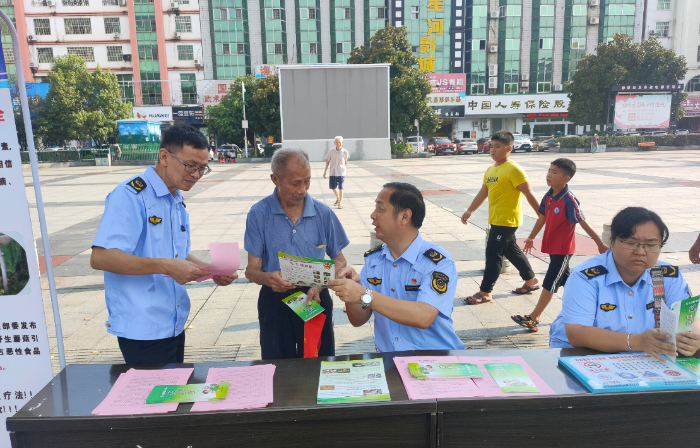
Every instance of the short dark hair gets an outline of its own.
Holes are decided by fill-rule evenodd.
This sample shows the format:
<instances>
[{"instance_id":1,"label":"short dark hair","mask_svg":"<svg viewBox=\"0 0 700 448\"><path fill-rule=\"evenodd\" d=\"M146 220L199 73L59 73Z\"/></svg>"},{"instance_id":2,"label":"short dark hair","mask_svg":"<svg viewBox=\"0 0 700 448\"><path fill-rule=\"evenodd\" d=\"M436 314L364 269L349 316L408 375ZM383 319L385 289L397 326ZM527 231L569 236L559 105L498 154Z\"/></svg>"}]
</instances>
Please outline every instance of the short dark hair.
<instances>
[{"instance_id":1,"label":"short dark hair","mask_svg":"<svg viewBox=\"0 0 700 448\"><path fill-rule=\"evenodd\" d=\"M171 127L162 134L161 142L160 146L173 153L177 153L180 152L185 144L189 145L196 149L209 149L206 137L195 127L185 124L178 124Z\"/></svg>"},{"instance_id":2,"label":"short dark hair","mask_svg":"<svg viewBox=\"0 0 700 448\"><path fill-rule=\"evenodd\" d=\"M611 223L611 240L624 239L633 236L635 228L639 225L649 222L653 222L658 228L662 238L662 245L665 244L669 237L669 230L658 214L643 207L627 207L616 214Z\"/></svg>"},{"instance_id":3,"label":"short dark hair","mask_svg":"<svg viewBox=\"0 0 700 448\"><path fill-rule=\"evenodd\" d=\"M507 146L512 146L514 143L514 137L512 133L508 131L502 130L497 132L491 136L491 141L497 141Z\"/></svg>"},{"instance_id":4,"label":"short dark hair","mask_svg":"<svg viewBox=\"0 0 700 448\"><path fill-rule=\"evenodd\" d=\"M565 158L558 158L550 163L563 171L565 175L569 176L572 179L576 172L576 164L572 160Z\"/></svg>"},{"instance_id":5,"label":"short dark hair","mask_svg":"<svg viewBox=\"0 0 700 448\"><path fill-rule=\"evenodd\" d=\"M421 192L412 184L397 182L392 182L383 185L383 188L393 189L389 199L390 204L394 207L394 216L396 217L403 210L408 209L412 211L411 222L412 226L417 229L421 227L426 214L424 201Z\"/></svg>"}]
</instances>

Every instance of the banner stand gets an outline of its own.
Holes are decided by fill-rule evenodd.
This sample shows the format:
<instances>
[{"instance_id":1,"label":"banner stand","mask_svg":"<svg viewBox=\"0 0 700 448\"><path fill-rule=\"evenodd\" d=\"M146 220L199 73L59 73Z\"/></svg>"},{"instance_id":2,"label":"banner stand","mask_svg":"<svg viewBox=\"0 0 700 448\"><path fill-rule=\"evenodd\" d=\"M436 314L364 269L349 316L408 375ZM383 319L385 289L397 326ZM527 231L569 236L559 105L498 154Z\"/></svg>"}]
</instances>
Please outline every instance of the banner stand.
<instances>
[{"instance_id":1,"label":"banner stand","mask_svg":"<svg viewBox=\"0 0 700 448\"><path fill-rule=\"evenodd\" d=\"M61 322L50 247L38 168L38 162L31 123L25 81L17 32L11 20L4 11L0 10L0 16L7 26L12 39L15 62L17 68L18 86L23 113L25 130L31 165L33 182L37 204L37 208L43 245L49 287L55 326L60 367L62 371L66 367Z\"/></svg>"}]
</instances>

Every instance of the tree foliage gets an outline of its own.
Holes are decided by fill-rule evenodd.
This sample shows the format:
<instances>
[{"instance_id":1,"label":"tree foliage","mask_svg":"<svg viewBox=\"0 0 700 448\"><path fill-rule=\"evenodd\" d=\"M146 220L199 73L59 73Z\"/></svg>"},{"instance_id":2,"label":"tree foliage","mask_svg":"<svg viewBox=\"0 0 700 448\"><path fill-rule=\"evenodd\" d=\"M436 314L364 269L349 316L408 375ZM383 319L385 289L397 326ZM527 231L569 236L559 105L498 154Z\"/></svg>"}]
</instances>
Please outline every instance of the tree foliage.
<instances>
[{"instance_id":1,"label":"tree foliage","mask_svg":"<svg viewBox=\"0 0 700 448\"><path fill-rule=\"evenodd\" d=\"M348 64L367 64L390 63L390 128L392 132L402 133L414 130L414 120L418 119L421 127L425 132L430 132L436 129L439 121L438 117L427 103L426 98L432 91L431 87L426 76L415 68L419 60L412 54L410 44L407 37L408 32L405 27L397 28L389 25L385 28L377 31L370 39L369 44L352 50L351 56L348 60Z\"/></svg>"},{"instance_id":2,"label":"tree foliage","mask_svg":"<svg viewBox=\"0 0 700 448\"><path fill-rule=\"evenodd\" d=\"M258 123L255 103L251 99L257 87L258 80L251 75L239 78L230 85L229 91L217 105L207 107L206 110L204 123L209 133L213 134L221 141L238 144L243 147L244 133L242 126L243 114L243 97L241 83L245 84L246 94L246 117L249 123L248 134L249 141L252 141L253 133L258 133Z\"/></svg>"},{"instance_id":3,"label":"tree foliage","mask_svg":"<svg viewBox=\"0 0 700 448\"><path fill-rule=\"evenodd\" d=\"M684 56L676 56L675 52L663 48L656 38L647 39L639 43L633 43L631 36L616 33L612 41L597 46L597 54L585 56L577 65L577 70L571 82L567 83L570 101L567 119L579 125L605 124L607 117L607 91L612 85L625 84L673 84L683 79L687 71L686 62Z\"/></svg>"},{"instance_id":4,"label":"tree foliage","mask_svg":"<svg viewBox=\"0 0 700 448\"><path fill-rule=\"evenodd\" d=\"M259 133L265 136L277 136L281 135L281 115L279 85L279 78L276 74L258 80L257 88L255 90L252 97L256 107L256 125Z\"/></svg>"},{"instance_id":5,"label":"tree foliage","mask_svg":"<svg viewBox=\"0 0 700 448\"><path fill-rule=\"evenodd\" d=\"M122 102L122 95L116 76L109 71L103 72L98 65L93 74L88 71L84 58L72 55L56 57L48 74L49 90L39 110L37 134L43 139L44 143L62 145L71 140L81 141L91 139L95 140L98 144L117 134L117 119L126 119L132 117L132 104Z\"/></svg>"}]
</instances>

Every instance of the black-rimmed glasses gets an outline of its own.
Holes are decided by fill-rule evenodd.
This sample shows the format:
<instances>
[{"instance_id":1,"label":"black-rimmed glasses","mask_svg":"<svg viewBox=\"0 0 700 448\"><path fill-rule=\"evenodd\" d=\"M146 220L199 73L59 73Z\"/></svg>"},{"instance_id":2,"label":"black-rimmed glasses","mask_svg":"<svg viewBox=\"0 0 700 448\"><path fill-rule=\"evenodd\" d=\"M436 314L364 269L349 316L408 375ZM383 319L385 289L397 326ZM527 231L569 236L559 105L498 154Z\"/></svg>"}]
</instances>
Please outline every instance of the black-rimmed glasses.
<instances>
[{"instance_id":1,"label":"black-rimmed glasses","mask_svg":"<svg viewBox=\"0 0 700 448\"><path fill-rule=\"evenodd\" d=\"M171 155L185 167L185 171L190 174L200 173L203 176L208 174L211 172L211 168L207 165L203 167L192 166L185 163L176 156L170 151L168 151Z\"/></svg>"}]
</instances>

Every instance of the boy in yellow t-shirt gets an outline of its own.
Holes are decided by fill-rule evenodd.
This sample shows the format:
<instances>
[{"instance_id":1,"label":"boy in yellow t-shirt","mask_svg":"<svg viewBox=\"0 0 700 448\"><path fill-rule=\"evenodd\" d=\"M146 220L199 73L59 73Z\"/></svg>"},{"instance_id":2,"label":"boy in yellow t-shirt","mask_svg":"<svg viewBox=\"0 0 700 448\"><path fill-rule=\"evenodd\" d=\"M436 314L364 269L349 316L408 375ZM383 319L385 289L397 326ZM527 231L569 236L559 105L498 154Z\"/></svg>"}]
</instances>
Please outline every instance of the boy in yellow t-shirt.
<instances>
[{"instance_id":1,"label":"boy in yellow t-shirt","mask_svg":"<svg viewBox=\"0 0 700 448\"><path fill-rule=\"evenodd\" d=\"M519 272L521 277L525 282L523 286L512 291L516 294L525 294L540 288L538 281L525 255L516 243L515 232L522 222L521 193L537 213L539 203L534 195L524 171L517 163L509 160L514 140L513 134L507 131L499 131L492 136L490 154L495 164L486 170L482 187L467 210L462 217L463 224L467 224L472 214L488 197L489 203L489 221L490 227L486 249L486 264L479 292L466 298L466 304L473 305L493 301L491 292L500 274L503 256L507 258Z\"/></svg>"}]
</instances>

